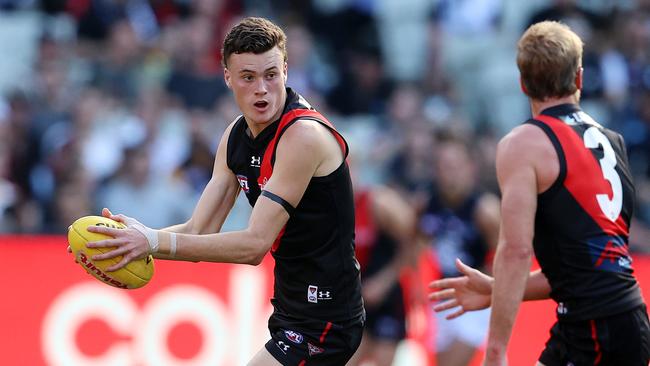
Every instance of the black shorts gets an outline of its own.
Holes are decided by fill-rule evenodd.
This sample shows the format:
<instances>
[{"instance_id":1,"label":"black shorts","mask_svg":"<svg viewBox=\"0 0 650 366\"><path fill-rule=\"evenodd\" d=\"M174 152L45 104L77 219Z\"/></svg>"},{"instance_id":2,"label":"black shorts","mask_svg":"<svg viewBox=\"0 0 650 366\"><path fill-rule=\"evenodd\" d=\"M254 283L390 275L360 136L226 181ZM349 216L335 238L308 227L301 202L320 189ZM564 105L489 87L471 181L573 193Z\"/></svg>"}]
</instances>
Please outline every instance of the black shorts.
<instances>
[{"instance_id":1,"label":"black shorts","mask_svg":"<svg viewBox=\"0 0 650 366\"><path fill-rule=\"evenodd\" d=\"M269 328L272 338L264 345L268 352L284 366L294 366L345 365L360 345L363 331L363 320L344 326L317 320L301 320L289 319L274 313L269 320Z\"/></svg>"},{"instance_id":2,"label":"black shorts","mask_svg":"<svg viewBox=\"0 0 650 366\"><path fill-rule=\"evenodd\" d=\"M405 307L401 287L397 284L388 292L383 301L375 306L366 306L367 315L366 322L366 332L375 339L380 340L399 341L405 338L406 333Z\"/></svg>"},{"instance_id":3,"label":"black shorts","mask_svg":"<svg viewBox=\"0 0 650 366\"><path fill-rule=\"evenodd\" d=\"M551 335L539 359L540 362L547 366L581 366L586 365L613 366L648 366L650 359L650 326L645 304L630 311L604 318L575 322L556 322L550 331Z\"/></svg>"}]
</instances>

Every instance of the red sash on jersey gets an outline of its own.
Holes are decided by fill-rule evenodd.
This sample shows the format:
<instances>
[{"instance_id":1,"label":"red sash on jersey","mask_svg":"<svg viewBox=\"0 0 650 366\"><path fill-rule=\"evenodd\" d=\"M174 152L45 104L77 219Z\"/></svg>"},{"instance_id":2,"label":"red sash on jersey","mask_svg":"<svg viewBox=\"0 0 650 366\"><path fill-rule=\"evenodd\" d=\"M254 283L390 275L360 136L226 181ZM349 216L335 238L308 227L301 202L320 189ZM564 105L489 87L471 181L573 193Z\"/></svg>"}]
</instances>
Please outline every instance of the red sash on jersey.
<instances>
[{"instance_id":1,"label":"red sash on jersey","mask_svg":"<svg viewBox=\"0 0 650 366\"><path fill-rule=\"evenodd\" d=\"M345 157L347 150L346 144L342 137L334 127L325 117L315 110L305 109L293 109L282 116L276 131L274 138L270 141L265 150L260 168L260 174L258 178L258 183L262 191L273 173L273 161L276 149L277 143L286 126L299 119L305 117L312 119L316 119L330 128L342 149ZM273 252L276 250L285 231L285 226L281 230L273 244L271 251Z\"/></svg>"},{"instance_id":2,"label":"red sash on jersey","mask_svg":"<svg viewBox=\"0 0 650 366\"><path fill-rule=\"evenodd\" d=\"M567 174L563 184L584 210L600 227L605 234L617 236L623 235L627 237L629 230L621 214L614 222L606 217L599 206L596 195L605 193L609 196L613 195L611 186L604 178L599 163L585 146L582 136L576 133L571 127L561 120L547 115L538 115L533 118L548 125L557 137L564 152L566 163Z\"/></svg>"}]
</instances>

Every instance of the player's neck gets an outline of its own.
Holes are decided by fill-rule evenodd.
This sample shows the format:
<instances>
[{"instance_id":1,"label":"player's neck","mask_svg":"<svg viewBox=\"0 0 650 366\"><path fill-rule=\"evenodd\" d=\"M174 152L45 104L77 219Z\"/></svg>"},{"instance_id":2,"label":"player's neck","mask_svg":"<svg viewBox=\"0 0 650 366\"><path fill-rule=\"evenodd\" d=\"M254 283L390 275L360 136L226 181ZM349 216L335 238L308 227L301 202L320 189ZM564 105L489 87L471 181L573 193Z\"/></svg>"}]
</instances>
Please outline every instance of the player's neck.
<instances>
[{"instance_id":1,"label":"player's neck","mask_svg":"<svg viewBox=\"0 0 650 366\"><path fill-rule=\"evenodd\" d=\"M544 110L558 105L567 104L579 104L579 95L577 92L576 94L560 98L549 98L543 101L532 99L530 99L530 104L531 108L532 116L536 116L540 114Z\"/></svg>"}]
</instances>

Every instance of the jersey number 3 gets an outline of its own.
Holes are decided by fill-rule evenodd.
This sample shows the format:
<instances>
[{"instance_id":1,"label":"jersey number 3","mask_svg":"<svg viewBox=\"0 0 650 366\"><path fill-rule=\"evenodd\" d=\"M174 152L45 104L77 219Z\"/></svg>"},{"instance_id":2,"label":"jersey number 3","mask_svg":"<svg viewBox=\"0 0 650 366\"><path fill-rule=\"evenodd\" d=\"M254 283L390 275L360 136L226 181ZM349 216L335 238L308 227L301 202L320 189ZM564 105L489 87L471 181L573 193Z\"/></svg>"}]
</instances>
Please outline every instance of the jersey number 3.
<instances>
[{"instance_id":1,"label":"jersey number 3","mask_svg":"<svg viewBox=\"0 0 650 366\"><path fill-rule=\"evenodd\" d=\"M602 132L597 127L590 127L585 132L583 138L585 146L590 149L595 149L600 145L603 147L604 155L599 161L604 178L610 183L612 190L612 198L610 199L608 194L597 194L596 198L602 211L608 219L614 222L619 217L622 207L622 194L623 196L621 181L619 176L615 169L616 163L616 155L612 147L610 142Z\"/></svg>"}]
</instances>

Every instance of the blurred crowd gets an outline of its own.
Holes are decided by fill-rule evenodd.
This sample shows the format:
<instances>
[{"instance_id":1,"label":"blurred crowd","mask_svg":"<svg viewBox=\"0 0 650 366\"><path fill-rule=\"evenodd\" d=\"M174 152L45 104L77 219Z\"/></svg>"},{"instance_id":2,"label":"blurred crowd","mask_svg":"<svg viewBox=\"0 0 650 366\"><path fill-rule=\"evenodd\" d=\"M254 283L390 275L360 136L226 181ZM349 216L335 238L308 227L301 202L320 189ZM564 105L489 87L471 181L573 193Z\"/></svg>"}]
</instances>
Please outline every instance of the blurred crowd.
<instances>
[{"instance_id":1,"label":"blurred crowd","mask_svg":"<svg viewBox=\"0 0 650 366\"><path fill-rule=\"evenodd\" d=\"M239 112L224 83L220 57L221 44L225 31L244 15L267 16L282 25L288 36L289 83L341 129L351 145L357 178L366 185L386 184L396 188L421 212L442 171L433 168L438 138L451 135L465 142L472 158L460 160L476 169L477 190L497 193L494 169L495 144L508 130L531 116L526 98L520 92L515 57L516 41L528 25L543 19L561 20L572 27L585 41L583 108L599 122L624 134L636 182L638 203L632 237L632 249L650 252L650 163L650 0L528 0L57 0L0 0L0 233L62 233L77 217L98 213L102 206L136 217L148 226L161 227L187 220L211 173L214 153L221 134ZM245 226L248 208L238 201L225 230Z\"/></svg>"}]
</instances>

